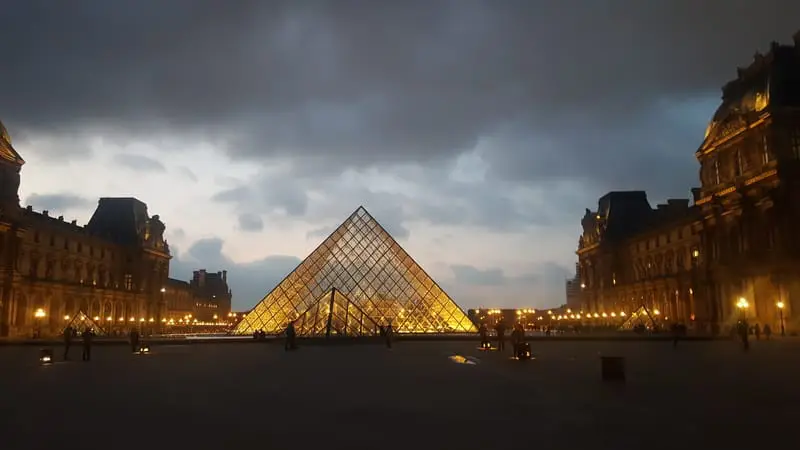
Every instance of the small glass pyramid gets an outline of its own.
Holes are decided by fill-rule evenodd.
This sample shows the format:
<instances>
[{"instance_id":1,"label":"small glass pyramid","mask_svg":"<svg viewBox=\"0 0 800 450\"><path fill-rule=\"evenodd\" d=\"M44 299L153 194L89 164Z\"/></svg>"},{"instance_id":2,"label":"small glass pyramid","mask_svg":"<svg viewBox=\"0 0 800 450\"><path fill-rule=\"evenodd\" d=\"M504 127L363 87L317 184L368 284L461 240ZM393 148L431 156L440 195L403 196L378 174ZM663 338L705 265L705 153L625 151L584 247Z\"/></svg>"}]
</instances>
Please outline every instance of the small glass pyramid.
<instances>
[{"instance_id":1,"label":"small glass pyramid","mask_svg":"<svg viewBox=\"0 0 800 450\"><path fill-rule=\"evenodd\" d=\"M78 311L78 312L61 331L62 336L67 327L72 327L78 334L82 334L87 328L92 329L95 335L105 335L106 333L98 323L87 315L82 311Z\"/></svg>"},{"instance_id":2,"label":"small glass pyramid","mask_svg":"<svg viewBox=\"0 0 800 450\"><path fill-rule=\"evenodd\" d=\"M261 330L272 335L282 333L290 321L294 320L297 336L355 336L376 334L378 327L391 323L395 333L466 333L477 332L475 326L461 309L400 246L389 234L363 207L359 208L327 238L239 322L233 333L248 334Z\"/></svg>"}]
</instances>

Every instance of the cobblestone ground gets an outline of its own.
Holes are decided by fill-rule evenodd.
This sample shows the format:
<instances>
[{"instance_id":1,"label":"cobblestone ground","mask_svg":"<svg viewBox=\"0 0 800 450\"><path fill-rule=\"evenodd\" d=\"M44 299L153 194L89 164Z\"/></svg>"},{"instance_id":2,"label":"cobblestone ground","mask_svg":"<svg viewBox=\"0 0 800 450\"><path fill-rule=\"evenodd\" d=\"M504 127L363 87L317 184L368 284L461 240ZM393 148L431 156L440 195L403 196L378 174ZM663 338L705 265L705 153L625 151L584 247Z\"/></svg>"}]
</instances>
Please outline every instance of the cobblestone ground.
<instances>
[{"instance_id":1,"label":"cobblestone ground","mask_svg":"<svg viewBox=\"0 0 800 450\"><path fill-rule=\"evenodd\" d=\"M756 343L747 354L730 341L683 343L676 350L667 342L534 342L535 360L519 362L497 352L481 352L470 342L398 342L391 351L379 345L307 346L288 354L275 344L219 344L153 347L151 356L130 355L123 346L95 347L92 363L79 362L80 349L72 349L77 360L39 367L36 347L0 347L0 449L65 448L69 449L240 448L311 448L452 449L477 448L616 449L741 449L774 447L797 448L800 438L800 339ZM600 381L599 354L626 357L628 380L623 385ZM457 364L447 357L455 354L478 357L477 365Z\"/></svg>"}]
</instances>

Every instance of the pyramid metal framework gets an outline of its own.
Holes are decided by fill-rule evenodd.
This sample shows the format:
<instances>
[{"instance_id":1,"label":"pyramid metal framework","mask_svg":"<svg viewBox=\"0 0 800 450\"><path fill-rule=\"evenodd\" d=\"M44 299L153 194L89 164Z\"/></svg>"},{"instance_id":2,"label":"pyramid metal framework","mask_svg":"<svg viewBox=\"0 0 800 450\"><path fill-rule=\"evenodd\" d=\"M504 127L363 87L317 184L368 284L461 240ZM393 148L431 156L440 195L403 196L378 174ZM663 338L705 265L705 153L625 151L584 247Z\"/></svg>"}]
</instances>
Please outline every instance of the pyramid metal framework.
<instances>
[{"instance_id":1,"label":"pyramid metal framework","mask_svg":"<svg viewBox=\"0 0 800 450\"><path fill-rule=\"evenodd\" d=\"M250 334L261 329L269 334L281 334L289 323L293 321L298 336L344 335L355 336L376 334L379 327L390 323L396 333L476 333L476 327L460 307L453 301L362 206L347 219L248 313L234 328L235 334Z\"/></svg>"}]
</instances>

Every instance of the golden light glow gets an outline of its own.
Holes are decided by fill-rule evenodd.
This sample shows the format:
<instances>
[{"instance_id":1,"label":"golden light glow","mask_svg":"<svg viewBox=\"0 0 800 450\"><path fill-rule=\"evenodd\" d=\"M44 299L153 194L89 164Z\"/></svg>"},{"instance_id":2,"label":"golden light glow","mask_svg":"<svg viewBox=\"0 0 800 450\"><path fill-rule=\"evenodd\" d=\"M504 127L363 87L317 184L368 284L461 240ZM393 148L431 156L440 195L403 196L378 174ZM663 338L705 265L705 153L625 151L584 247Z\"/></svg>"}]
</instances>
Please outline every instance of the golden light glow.
<instances>
[{"instance_id":1,"label":"golden light glow","mask_svg":"<svg viewBox=\"0 0 800 450\"><path fill-rule=\"evenodd\" d=\"M120 317L119 316L118 321L124 321L124 317Z\"/></svg>"},{"instance_id":2,"label":"golden light glow","mask_svg":"<svg viewBox=\"0 0 800 450\"><path fill-rule=\"evenodd\" d=\"M594 317L597 318L599 317L599 314L598 313L594 313Z\"/></svg>"},{"instance_id":3,"label":"golden light glow","mask_svg":"<svg viewBox=\"0 0 800 450\"><path fill-rule=\"evenodd\" d=\"M778 301L776 304L776 305L779 309L783 309L785 306L784 302L782 301Z\"/></svg>"},{"instance_id":4,"label":"golden light glow","mask_svg":"<svg viewBox=\"0 0 800 450\"><path fill-rule=\"evenodd\" d=\"M694 249L692 253L693 258L698 258L699 256L699 250L695 249Z\"/></svg>"},{"instance_id":5,"label":"golden light glow","mask_svg":"<svg viewBox=\"0 0 800 450\"><path fill-rule=\"evenodd\" d=\"M618 315L614 312L612 312L611 315L611 317L615 317Z\"/></svg>"},{"instance_id":6,"label":"golden light glow","mask_svg":"<svg viewBox=\"0 0 800 450\"><path fill-rule=\"evenodd\" d=\"M395 333L419 333L476 332L476 327L463 311L363 208L359 208L282 281L245 315L234 329L235 334L251 334L256 330L263 330L270 334L282 332L289 321L294 321L298 335L319 335L328 332L347 335L374 334L379 325L391 324ZM489 315L503 314L499 309L488 310ZM314 325L314 321L323 318L319 315L325 316L320 326ZM349 261L346 265L339 261Z\"/></svg>"},{"instance_id":7,"label":"golden light glow","mask_svg":"<svg viewBox=\"0 0 800 450\"><path fill-rule=\"evenodd\" d=\"M623 310L619 315L623 317L627 316L626 315L626 314Z\"/></svg>"},{"instance_id":8,"label":"golden light glow","mask_svg":"<svg viewBox=\"0 0 800 450\"><path fill-rule=\"evenodd\" d=\"M604 312L600 315L605 318L607 317L607 313Z\"/></svg>"},{"instance_id":9,"label":"golden light glow","mask_svg":"<svg viewBox=\"0 0 800 450\"><path fill-rule=\"evenodd\" d=\"M151 317L149 320L150 323L154 322L154 318Z\"/></svg>"},{"instance_id":10,"label":"golden light glow","mask_svg":"<svg viewBox=\"0 0 800 450\"><path fill-rule=\"evenodd\" d=\"M737 308L739 308L743 310L748 308L749 307L749 303L748 302L744 297L740 297L737 303L736 304Z\"/></svg>"},{"instance_id":11,"label":"golden light glow","mask_svg":"<svg viewBox=\"0 0 800 450\"><path fill-rule=\"evenodd\" d=\"M573 312L571 310L571 309L568 308L566 311L568 314Z\"/></svg>"},{"instance_id":12,"label":"golden light glow","mask_svg":"<svg viewBox=\"0 0 800 450\"><path fill-rule=\"evenodd\" d=\"M112 321L113 319L113 318L109 316L110 317L106 317L106 321Z\"/></svg>"},{"instance_id":13,"label":"golden light glow","mask_svg":"<svg viewBox=\"0 0 800 450\"><path fill-rule=\"evenodd\" d=\"M45 311L41 308L37 308L34 313L34 317L40 319L45 317L46 315Z\"/></svg>"},{"instance_id":14,"label":"golden light glow","mask_svg":"<svg viewBox=\"0 0 800 450\"><path fill-rule=\"evenodd\" d=\"M166 318L162 318L161 321L163 323L167 322L167 319Z\"/></svg>"},{"instance_id":15,"label":"golden light glow","mask_svg":"<svg viewBox=\"0 0 800 450\"><path fill-rule=\"evenodd\" d=\"M140 322L145 322L145 319L144 318L140 318Z\"/></svg>"},{"instance_id":16,"label":"golden light glow","mask_svg":"<svg viewBox=\"0 0 800 450\"><path fill-rule=\"evenodd\" d=\"M64 318L65 322L66 321L70 320L70 316L69 315L65 315Z\"/></svg>"},{"instance_id":17,"label":"golden light glow","mask_svg":"<svg viewBox=\"0 0 800 450\"><path fill-rule=\"evenodd\" d=\"M658 309L654 309L653 311L654 315L659 315L661 314L659 310Z\"/></svg>"},{"instance_id":18,"label":"golden light glow","mask_svg":"<svg viewBox=\"0 0 800 450\"><path fill-rule=\"evenodd\" d=\"M100 319L100 317L98 316L94 316L93 319L95 321L99 321Z\"/></svg>"},{"instance_id":19,"label":"golden light glow","mask_svg":"<svg viewBox=\"0 0 800 450\"><path fill-rule=\"evenodd\" d=\"M129 320L130 322L134 322L135 320L134 316L133 318L132 316Z\"/></svg>"}]
</instances>

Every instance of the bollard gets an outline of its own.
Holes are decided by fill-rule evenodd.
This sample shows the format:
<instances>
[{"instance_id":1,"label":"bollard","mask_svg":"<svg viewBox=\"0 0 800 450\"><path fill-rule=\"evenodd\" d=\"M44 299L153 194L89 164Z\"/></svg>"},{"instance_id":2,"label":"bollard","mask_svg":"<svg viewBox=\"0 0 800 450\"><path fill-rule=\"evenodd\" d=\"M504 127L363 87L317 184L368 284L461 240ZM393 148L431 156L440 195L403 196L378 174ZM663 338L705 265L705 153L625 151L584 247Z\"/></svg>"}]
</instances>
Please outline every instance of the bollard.
<instances>
[{"instance_id":1,"label":"bollard","mask_svg":"<svg viewBox=\"0 0 800 450\"><path fill-rule=\"evenodd\" d=\"M609 357L601 356L601 373L603 381L625 381L625 359L622 357Z\"/></svg>"}]
</instances>

